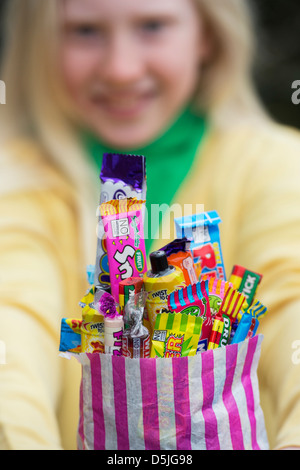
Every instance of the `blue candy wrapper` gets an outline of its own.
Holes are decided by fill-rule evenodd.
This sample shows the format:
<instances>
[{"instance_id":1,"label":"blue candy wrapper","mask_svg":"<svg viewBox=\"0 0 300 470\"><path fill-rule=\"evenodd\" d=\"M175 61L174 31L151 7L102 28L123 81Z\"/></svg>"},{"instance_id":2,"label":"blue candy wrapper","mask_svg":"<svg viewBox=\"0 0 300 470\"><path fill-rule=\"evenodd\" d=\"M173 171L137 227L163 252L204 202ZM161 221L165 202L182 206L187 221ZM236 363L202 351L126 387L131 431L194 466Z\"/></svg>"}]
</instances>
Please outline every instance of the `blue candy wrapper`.
<instances>
[{"instance_id":1,"label":"blue candy wrapper","mask_svg":"<svg viewBox=\"0 0 300 470\"><path fill-rule=\"evenodd\" d=\"M208 212L204 212L199 214L175 219L176 234L177 238L186 238L190 240L190 250L192 253L195 265L201 267L201 275L207 274L221 279L226 280L225 269L221 247L219 227L221 220L217 212L215 211Z\"/></svg>"}]
</instances>

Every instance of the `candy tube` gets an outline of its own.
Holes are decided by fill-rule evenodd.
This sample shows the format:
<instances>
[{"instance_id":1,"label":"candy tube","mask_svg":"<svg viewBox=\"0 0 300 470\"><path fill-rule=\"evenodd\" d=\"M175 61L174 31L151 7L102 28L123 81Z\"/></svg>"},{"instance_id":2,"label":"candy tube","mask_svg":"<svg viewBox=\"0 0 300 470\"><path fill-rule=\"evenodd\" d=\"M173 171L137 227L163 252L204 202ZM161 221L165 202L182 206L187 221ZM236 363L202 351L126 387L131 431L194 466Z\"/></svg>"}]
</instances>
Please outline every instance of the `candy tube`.
<instances>
[{"instance_id":1,"label":"candy tube","mask_svg":"<svg viewBox=\"0 0 300 470\"><path fill-rule=\"evenodd\" d=\"M103 156L102 167L100 175L101 187L100 204L113 200L136 197L136 198L146 200L146 174L145 157L138 155L126 155L105 153ZM104 229L101 216L98 221L97 234L98 238L94 278L95 287L99 285L103 288L110 285L110 278Z\"/></svg>"},{"instance_id":2,"label":"candy tube","mask_svg":"<svg viewBox=\"0 0 300 470\"><path fill-rule=\"evenodd\" d=\"M123 317L118 314L114 298L111 294L104 292L100 299L98 307L99 311L104 315L104 332L105 354L111 354L117 356L122 356L122 339L124 327Z\"/></svg>"},{"instance_id":3,"label":"candy tube","mask_svg":"<svg viewBox=\"0 0 300 470\"><path fill-rule=\"evenodd\" d=\"M146 260L146 255L143 224L144 220L145 201L140 201L134 199L129 199L113 200L100 205L100 209L106 235L106 240L108 260L110 276L111 292L116 302L119 302L119 285L120 281L133 277L141 277L147 271Z\"/></svg>"}]
</instances>

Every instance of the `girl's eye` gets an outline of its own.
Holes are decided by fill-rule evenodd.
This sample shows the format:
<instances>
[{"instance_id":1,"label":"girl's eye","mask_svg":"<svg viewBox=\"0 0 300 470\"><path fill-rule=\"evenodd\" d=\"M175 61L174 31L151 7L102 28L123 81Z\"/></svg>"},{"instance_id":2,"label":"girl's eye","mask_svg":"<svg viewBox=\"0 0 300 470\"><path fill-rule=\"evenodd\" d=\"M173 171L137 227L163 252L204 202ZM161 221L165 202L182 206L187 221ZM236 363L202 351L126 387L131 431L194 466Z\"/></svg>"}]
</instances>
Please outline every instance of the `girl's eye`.
<instances>
[{"instance_id":1,"label":"girl's eye","mask_svg":"<svg viewBox=\"0 0 300 470\"><path fill-rule=\"evenodd\" d=\"M79 36L86 37L92 36L98 33L99 32L97 28L93 26L89 25L80 25L76 27L75 26L73 32Z\"/></svg>"},{"instance_id":2,"label":"girl's eye","mask_svg":"<svg viewBox=\"0 0 300 470\"><path fill-rule=\"evenodd\" d=\"M141 27L142 31L148 33L156 33L162 31L166 25L165 22L164 22L160 20L150 20L145 22L141 25Z\"/></svg>"},{"instance_id":3,"label":"girl's eye","mask_svg":"<svg viewBox=\"0 0 300 470\"><path fill-rule=\"evenodd\" d=\"M72 25L67 25L65 29L68 36L72 38L83 39L87 40L90 39L96 39L100 38L103 34L103 32L102 28L97 25L89 24L74 24Z\"/></svg>"}]
</instances>

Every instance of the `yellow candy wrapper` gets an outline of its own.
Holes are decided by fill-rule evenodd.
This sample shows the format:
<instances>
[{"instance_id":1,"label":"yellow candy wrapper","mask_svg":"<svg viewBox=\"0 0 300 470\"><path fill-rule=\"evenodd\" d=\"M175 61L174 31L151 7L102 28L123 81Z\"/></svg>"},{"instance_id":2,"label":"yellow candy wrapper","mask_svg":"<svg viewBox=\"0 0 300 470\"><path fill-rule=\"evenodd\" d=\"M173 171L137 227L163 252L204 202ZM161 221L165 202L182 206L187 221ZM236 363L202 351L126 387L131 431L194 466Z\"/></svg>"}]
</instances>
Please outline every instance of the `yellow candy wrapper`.
<instances>
[{"instance_id":1,"label":"yellow candy wrapper","mask_svg":"<svg viewBox=\"0 0 300 470\"><path fill-rule=\"evenodd\" d=\"M189 356L192 356L196 355L203 322L203 318L177 313L165 312L157 315L156 320L155 327L152 338L151 352L150 357L169 358Z\"/></svg>"},{"instance_id":2,"label":"yellow candy wrapper","mask_svg":"<svg viewBox=\"0 0 300 470\"><path fill-rule=\"evenodd\" d=\"M82 352L89 353L104 353L104 316L94 309L87 305L83 309L82 317L81 332L81 344Z\"/></svg>"}]
</instances>

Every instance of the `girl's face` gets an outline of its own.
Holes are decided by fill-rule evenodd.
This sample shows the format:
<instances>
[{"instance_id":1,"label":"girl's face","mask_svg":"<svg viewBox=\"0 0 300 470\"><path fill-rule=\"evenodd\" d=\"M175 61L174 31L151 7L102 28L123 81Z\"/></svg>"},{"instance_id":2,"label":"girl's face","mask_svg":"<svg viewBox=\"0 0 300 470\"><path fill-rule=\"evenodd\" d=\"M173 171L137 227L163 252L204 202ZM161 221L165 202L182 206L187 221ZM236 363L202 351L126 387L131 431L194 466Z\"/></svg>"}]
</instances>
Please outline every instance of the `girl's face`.
<instances>
[{"instance_id":1,"label":"girl's face","mask_svg":"<svg viewBox=\"0 0 300 470\"><path fill-rule=\"evenodd\" d=\"M160 134L172 121L192 96L199 78L199 68L207 50L203 27L197 10L192 0L63 0L61 14L63 29L61 52L61 60L64 83L84 125L101 138L106 143L117 148L132 148L144 145Z\"/></svg>"}]
</instances>

